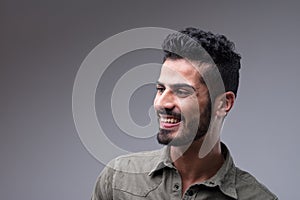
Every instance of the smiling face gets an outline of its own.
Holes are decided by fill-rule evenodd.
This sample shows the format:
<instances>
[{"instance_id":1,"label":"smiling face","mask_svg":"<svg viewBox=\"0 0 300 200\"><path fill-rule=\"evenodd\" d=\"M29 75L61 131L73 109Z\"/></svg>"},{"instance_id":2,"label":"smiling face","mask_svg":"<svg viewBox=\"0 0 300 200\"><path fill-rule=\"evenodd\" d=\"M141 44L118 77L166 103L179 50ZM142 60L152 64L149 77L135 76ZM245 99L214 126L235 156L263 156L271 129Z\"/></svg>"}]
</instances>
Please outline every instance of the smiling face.
<instances>
[{"instance_id":1,"label":"smiling face","mask_svg":"<svg viewBox=\"0 0 300 200\"><path fill-rule=\"evenodd\" d=\"M209 127L211 114L211 105L209 99L208 90L205 84L201 81L201 77L197 69L188 61L184 59L175 59L177 60L167 59L162 66L160 76L157 85L157 93L154 102L154 106L158 116L159 124L159 131L157 137L159 143L167 145L179 146L188 144L200 138L205 135Z\"/></svg>"}]
</instances>

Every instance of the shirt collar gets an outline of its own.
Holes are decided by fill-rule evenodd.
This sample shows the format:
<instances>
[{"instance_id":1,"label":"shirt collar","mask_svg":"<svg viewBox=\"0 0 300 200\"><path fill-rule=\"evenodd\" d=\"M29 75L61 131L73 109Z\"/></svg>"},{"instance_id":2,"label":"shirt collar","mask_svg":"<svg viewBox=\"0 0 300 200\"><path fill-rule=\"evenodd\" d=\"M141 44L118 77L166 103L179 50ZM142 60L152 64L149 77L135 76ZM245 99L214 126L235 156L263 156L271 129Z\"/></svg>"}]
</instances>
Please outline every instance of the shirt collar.
<instances>
[{"instance_id":1,"label":"shirt collar","mask_svg":"<svg viewBox=\"0 0 300 200\"><path fill-rule=\"evenodd\" d=\"M231 197L235 199L237 199L237 193L235 185L236 175L235 164L234 166L233 160L228 149L224 143L221 143L222 154L224 155L225 159L225 161L222 166L213 177L203 182L198 184L198 185L202 184L207 186L209 187L213 187L218 186L222 192L226 195ZM171 168L175 168L173 164L169 155L170 147L166 146L160 150L161 152L159 157L154 168L150 171L148 175L151 176L157 171L158 171L166 167Z\"/></svg>"},{"instance_id":2,"label":"shirt collar","mask_svg":"<svg viewBox=\"0 0 300 200\"><path fill-rule=\"evenodd\" d=\"M175 168L172 163L169 152L170 152L170 147L168 146L166 146L160 150L161 152L156 165L155 166L149 173L148 175L151 176L157 171L158 171L166 167L173 168Z\"/></svg>"},{"instance_id":3,"label":"shirt collar","mask_svg":"<svg viewBox=\"0 0 300 200\"><path fill-rule=\"evenodd\" d=\"M224 143L221 143L222 154L224 155L225 159L225 161L221 167L214 176L204 182L203 184L210 187L219 186L220 189L224 194L229 196L235 199L237 199L237 193L235 185L236 175L236 168L234 164L233 160L228 149Z\"/></svg>"}]
</instances>

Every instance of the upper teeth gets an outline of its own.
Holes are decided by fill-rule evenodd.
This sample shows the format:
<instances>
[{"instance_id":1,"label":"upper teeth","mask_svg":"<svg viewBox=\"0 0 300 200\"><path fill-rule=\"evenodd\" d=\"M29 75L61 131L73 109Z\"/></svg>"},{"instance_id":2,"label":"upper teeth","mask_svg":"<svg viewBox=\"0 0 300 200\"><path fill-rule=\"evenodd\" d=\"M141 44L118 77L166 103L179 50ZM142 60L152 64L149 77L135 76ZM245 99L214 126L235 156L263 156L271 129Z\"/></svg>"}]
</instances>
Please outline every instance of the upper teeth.
<instances>
[{"instance_id":1,"label":"upper teeth","mask_svg":"<svg viewBox=\"0 0 300 200\"><path fill-rule=\"evenodd\" d=\"M178 119L172 118L162 118L160 119L162 122L169 123L177 123L178 121Z\"/></svg>"}]
</instances>

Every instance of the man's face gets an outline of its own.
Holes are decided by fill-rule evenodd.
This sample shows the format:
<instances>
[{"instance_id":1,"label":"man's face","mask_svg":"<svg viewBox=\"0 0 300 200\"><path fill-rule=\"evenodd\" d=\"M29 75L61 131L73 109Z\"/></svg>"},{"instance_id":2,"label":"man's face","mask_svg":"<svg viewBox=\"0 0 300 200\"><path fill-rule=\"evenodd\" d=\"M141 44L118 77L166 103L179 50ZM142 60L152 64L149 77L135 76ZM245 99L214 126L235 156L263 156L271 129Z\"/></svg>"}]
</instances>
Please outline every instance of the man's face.
<instances>
[{"instance_id":1,"label":"man's face","mask_svg":"<svg viewBox=\"0 0 300 200\"><path fill-rule=\"evenodd\" d=\"M159 124L159 131L157 137L159 143L168 145L179 146L189 144L205 135L209 127L211 114L211 105L209 99L208 90L205 84L201 83L201 76L197 69L188 61L184 59L175 59L177 60L167 59L162 66L160 76L157 85L157 93L154 102L154 106L158 116Z\"/></svg>"}]
</instances>

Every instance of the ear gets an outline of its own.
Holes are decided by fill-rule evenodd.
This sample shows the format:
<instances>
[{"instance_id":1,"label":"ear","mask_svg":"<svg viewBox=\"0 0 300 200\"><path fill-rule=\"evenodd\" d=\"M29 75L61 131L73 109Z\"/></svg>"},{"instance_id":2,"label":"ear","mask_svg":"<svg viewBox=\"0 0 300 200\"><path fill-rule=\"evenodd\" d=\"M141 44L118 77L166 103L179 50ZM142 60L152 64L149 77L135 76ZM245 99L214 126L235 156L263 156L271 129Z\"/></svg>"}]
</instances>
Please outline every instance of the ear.
<instances>
[{"instance_id":1,"label":"ear","mask_svg":"<svg viewBox=\"0 0 300 200\"><path fill-rule=\"evenodd\" d=\"M225 105L225 109L227 113L231 110L234 104L235 100L235 94L231 91L229 91L225 93L225 98L226 100Z\"/></svg>"},{"instance_id":2,"label":"ear","mask_svg":"<svg viewBox=\"0 0 300 200\"><path fill-rule=\"evenodd\" d=\"M229 91L221 95L216 98L215 105L216 111L216 115L220 117L225 117L227 114L232 108L234 104L235 100L235 94L233 92Z\"/></svg>"}]
</instances>

